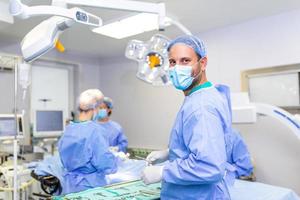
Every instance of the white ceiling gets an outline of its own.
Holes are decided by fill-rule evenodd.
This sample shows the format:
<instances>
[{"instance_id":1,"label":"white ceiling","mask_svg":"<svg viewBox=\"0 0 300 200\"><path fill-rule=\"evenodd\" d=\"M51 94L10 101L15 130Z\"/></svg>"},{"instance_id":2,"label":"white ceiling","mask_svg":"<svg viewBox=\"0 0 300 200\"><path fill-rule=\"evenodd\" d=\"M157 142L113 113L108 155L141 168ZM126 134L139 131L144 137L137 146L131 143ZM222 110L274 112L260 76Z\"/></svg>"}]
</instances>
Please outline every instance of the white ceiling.
<instances>
[{"instance_id":1,"label":"white ceiling","mask_svg":"<svg viewBox=\"0 0 300 200\"><path fill-rule=\"evenodd\" d=\"M238 23L255 18L263 17L300 8L300 0L253 0L249 1L237 0L153 0L143 0L146 2L165 2L168 15L184 24L188 29L194 33L198 33L225 26ZM64 32L61 37L61 41L69 52L78 53L99 58L110 58L124 55L124 50L128 41L132 39L149 40L152 35L158 32L154 31L119 40L96 34L90 31L88 27L78 24ZM46 17L37 17L25 20L20 20L16 19L13 25L2 22L0 22L0 41L11 42L18 42L36 25ZM103 9L89 8L83 8L99 16L103 19L104 23L112 19L129 14L128 12ZM166 28L166 31L161 33L171 38L183 33L177 28L173 26ZM52 2L49 0L23 0L22 2L28 5L37 5L41 4L48 5Z\"/></svg>"}]
</instances>

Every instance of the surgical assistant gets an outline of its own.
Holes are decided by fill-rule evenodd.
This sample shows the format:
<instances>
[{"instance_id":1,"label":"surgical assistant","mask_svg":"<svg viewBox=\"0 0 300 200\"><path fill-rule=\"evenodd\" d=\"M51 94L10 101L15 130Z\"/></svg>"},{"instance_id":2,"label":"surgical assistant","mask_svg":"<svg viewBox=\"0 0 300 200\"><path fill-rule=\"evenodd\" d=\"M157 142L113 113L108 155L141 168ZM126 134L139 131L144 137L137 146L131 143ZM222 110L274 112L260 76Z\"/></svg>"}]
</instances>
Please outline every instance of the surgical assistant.
<instances>
[{"instance_id":1,"label":"surgical assistant","mask_svg":"<svg viewBox=\"0 0 300 200\"><path fill-rule=\"evenodd\" d=\"M128 144L128 140L124 133L122 128L121 125L114 121L110 119L112 112L113 107L113 103L112 99L108 97L104 97L103 103L100 105L100 109L98 113L98 122L100 126L104 129L105 134L108 139L109 145L111 150L116 151L121 151L125 153L126 153Z\"/></svg>"},{"instance_id":2,"label":"surgical assistant","mask_svg":"<svg viewBox=\"0 0 300 200\"><path fill-rule=\"evenodd\" d=\"M64 175L65 185L63 186L65 193L77 192L91 188L102 186L106 185L105 175L116 172L117 168L116 164L117 160L115 156L109 151L108 142L102 133L104 131L97 123L92 120L98 114L97 105L98 101L96 99L90 92L86 91L79 96L79 120L67 126L65 131L59 142L58 147L60 157L66 172Z\"/></svg>"},{"instance_id":3,"label":"surgical assistant","mask_svg":"<svg viewBox=\"0 0 300 200\"><path fill-rule=\"evenodd\" d=\"M183 91L185 96L184 102L178 113L171 132L168 150L152 152L147 158L151 163L157 160L168 160L164 166L150 166L145 168L142 177L145 183L150 183L162 181L161 199L205 199L209 200L220 199L230 199L228 188L224 178L228 163L227 161L224 138L225 133L231 128L231 120L229 108L226 100L214 86L207 80L206 76L207 54L203 42L195 36L186 35L177 38L171 42L168 48L170 68L170 77L174 86L178 89Z\"/></svg>"}]
</instances>

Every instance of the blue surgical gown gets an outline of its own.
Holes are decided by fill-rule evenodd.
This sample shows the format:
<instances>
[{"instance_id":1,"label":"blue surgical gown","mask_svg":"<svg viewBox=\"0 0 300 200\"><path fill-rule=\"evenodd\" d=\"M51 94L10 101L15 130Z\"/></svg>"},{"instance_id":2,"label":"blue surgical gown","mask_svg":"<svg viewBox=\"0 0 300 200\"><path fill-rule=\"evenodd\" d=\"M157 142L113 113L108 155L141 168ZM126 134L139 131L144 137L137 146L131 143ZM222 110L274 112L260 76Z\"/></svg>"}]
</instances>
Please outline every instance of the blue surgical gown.
<instances>
[{"instance_id":1,"label":"blue surgical gown","mask_svg":"<svg viewBox=\"0 0 300 200\"><path fill-rule=\"evenodd\" d=\"M228 134L226 134L225 141L226 145L227 159L229 163L235 167L235 177L238 178L241 176L248 176L252 173L253 169L253 166L251 162L251 158L248 150L246 145L238 131L234 129L232 129L232 131Z\"/></svg>"},{"instance_id":2,"label":"blue surgical gown","mask_svg":"<svg viewBox=\"0 0 300 200\"><path fill-rule=\"evenodd\" d=\"M225 143L226 147L227 159L228 163L232 165L233 167L231 171L229 172L234 173L234 177L237 178L241 176L249 176L253 170L253 167L251 162L251 158L249 152L245 143L240 135L237 130L236 130L231 127L229 127L229 128L226 132L229 134L225 134ZM228 106L230 111L230 116L232 117L231 103L230 94L230 90L228 86L222 85L216 85L216 88L220 93L227 101Z\"/></svg>"},{"instance_id":3,"label":"blue surgical gown","mask_svg":"<svg viewBox=\"0 0 300 200\"><path fill-rule=\"evenodd\" d=\"M224 178L226 169L227 162L224 138L225 131L231 127L231 121L229 108L226 100L214 86L196 91L185 98L183 104L178 113L171 133L169 145L169 162L164 166L162 182L161 199L204 200L219 200L230 199L228 188Z\"/></svg>"},{"instance_id":4,"label":"blue surgical gown","mask_svg":"<svg viewBox=\"0 0 300 200\"><path fill-rule=\"evenodd\" d=\"M106 122L99 122L100 126L105 130L104 132L109 142L109 146L118 146L119 150L120 151L124 151L122 152L126 153L128 142L127 138L123 132L123 129L117 122L110 120Z\"/></svg>"},{"instance_id":5,"label":"blue surgical gown","mask_svg":"<svg viewBox=\"0 0 300 200\"><path fill-rule=\"evenodd\" d=\"M117 160L115 156L110 152L107 141L102 133L104 131L96 122L90 121L85 121L87 122L72 123L66 127L66 129L58 144L58 148L61 160L66 172L64 175L65 182L64 189L65 193L77 192L91 188L102 186L106 185L105 175L116 172L117 168L116 164Z\"/></svg>"}]
</instances>

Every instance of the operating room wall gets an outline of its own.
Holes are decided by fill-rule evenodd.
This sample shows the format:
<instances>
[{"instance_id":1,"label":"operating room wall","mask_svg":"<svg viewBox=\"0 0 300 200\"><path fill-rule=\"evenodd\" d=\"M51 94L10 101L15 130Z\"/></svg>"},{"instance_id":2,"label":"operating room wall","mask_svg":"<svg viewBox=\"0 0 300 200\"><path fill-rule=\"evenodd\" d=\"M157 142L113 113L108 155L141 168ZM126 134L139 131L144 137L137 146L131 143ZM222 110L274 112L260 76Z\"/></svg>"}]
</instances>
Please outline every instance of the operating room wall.
<instances>
[{"instance_id":1,"label":"operating room wall","mask_svg":"<svg viewBox=\"0 0 300 200\"><path fill-rule=\"evenodd\" d=\"M296 10L276 15L247 21L243 23L229 26L197 34L205 41L208 53L208 79L216 83L223 83L229 85L234 92L240 91L240 74L242 70L266 67L270 67L295 63L300 63L300 58L299 54L300 50L300 10ZM171 127L183 99L182 94L171 87L164 88L151 86L137 79L135 75L137 68L137 63L127 60L124 56L117 59L103 61L100 70L100 87L105 94L111 96L115 101L115 107L113 115L114 119L121 123L129 140L129 146L137 147L158 148L162 148L167 146Z\"/></svg>"},{"instance_id":2,"label":"operating room wall","mask_svg":"<svg viewBox=\"0 0 300 200\"><path fill-rule=\"evenodd\" d=\"M299 54L300 50L300 36L300 23L299 19L300 15L300 10L296 10L287 12L272 16L251 20L243 23L209 31L198 35L202 37L207 45L208 49L208 77L215 82L221 82L230 85L232 91L240 91L241 84L240 77L241 71L250 69L261 68L300 63L300 58ZM268 86L263 86L267 89Z\"/></svg>"}]
</instances>

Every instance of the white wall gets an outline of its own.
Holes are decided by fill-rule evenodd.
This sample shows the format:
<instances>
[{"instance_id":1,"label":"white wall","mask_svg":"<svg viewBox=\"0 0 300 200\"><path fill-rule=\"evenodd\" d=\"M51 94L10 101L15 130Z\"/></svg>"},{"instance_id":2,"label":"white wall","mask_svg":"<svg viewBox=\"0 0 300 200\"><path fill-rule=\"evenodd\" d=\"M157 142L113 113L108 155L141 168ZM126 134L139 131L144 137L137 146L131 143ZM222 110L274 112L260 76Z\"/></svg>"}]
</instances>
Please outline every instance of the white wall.
<instances>
[{"instance_id":1,"label":"white wall","mask_svg":"<svg viewBox=\"0 0 300 200\"><path fill-rule=\"evenodd\" d=\"M288 64L300 63L300 55L299 57L300 47L299 45L300 41L299 33L300 35L300 10L296 10L294 11L259 19L252 20L241 24L229 26L227 27L199 34L207 44L209 61L208 68L208 77L215 82L222 82L230 85L232 91L240 91L240 73L242 70L266 67L270 67Z\"/></svg>"},{"instance_id":2,"label":"white wall","mask_svg":"<svg viewBox=\"0 0 300 200\"><path fill-rule=\"evenodd\" d=\"M300 10L289 12L274 16L248 21L241 24L234 25L206 32L198 35L205 41L208 51L208 78L215 83L224 83L230 86L232 91L240 91L240 73L242 70L296 63L300 63ZM116 120L122 124L129 139L129 145L137 147L161 148L167 145L171 127L175 117L183 98L180 92L172 88L156 88L146 84L136 79L135 75L137 67L137 63L128 60L124 57L118 59L105 61L101 66L100 73L100 88L104 91L106 95L111 96L115 101L115 108L113 116Z\"/></svg>"}]
</instances>

